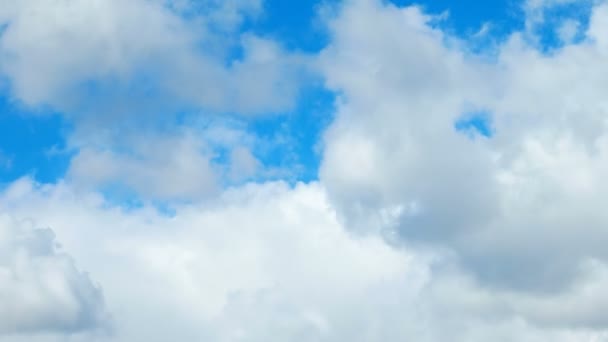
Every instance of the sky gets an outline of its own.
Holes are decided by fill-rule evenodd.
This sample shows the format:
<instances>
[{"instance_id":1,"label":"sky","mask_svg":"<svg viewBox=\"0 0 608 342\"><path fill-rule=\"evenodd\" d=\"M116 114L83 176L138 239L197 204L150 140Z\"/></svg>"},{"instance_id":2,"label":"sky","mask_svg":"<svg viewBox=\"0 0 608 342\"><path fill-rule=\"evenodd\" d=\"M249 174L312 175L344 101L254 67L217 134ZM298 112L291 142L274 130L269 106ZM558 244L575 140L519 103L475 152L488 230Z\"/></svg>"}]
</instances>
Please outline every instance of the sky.
<instances>
[{"instance_id":1,"label":"sky","mask_svg":"<svg viewBox=\"0 0 608 342\"><path fill-rule=\"evenodd\" d=\"M608 216L606 212L608 159L608 2L601 0L420 0L0 0L0 342L265 341L418 341L608 342Z\"/></svg>"}]
</instances>

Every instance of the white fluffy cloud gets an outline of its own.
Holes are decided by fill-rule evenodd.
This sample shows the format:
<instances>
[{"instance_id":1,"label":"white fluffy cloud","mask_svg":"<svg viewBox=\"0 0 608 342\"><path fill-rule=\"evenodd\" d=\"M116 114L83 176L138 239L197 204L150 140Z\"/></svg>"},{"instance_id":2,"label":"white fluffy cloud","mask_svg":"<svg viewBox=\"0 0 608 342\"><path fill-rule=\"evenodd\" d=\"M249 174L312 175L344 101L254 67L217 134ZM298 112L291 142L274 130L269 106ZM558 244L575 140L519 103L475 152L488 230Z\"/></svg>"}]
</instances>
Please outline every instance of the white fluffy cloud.
<instances>
[{"instance_id":1,"label":"white fluffy cloud","mask_svg":"<svg viewBox=\"0 0 608 342\"><path fill-rule=\"evenodd\" d=\"M8 78L15 97L32 106L49 105L73 116L81 117L87 114L110 116L145 112L149 115L165 107L196 106L215 111L234 111L242 114L281 111L291 107L297 94L298 81L302 75L306 62L301 56L287 54L274 42L250 35L241 35L234 30L244 16L260 11L261 1L204 1L200 2L135 0L119 1L78 1L28 0L24 1L5 1L0 11L0 23L4 28L0 37L0 72ZM225 67L227 51L235 46L243 47L243 59Z\"/></svg>"},{"instance_id":2,"label":"white fluffy cloud","mask_svg":"<svg viewBox=\"0 0 608 342\"><path fill-rule=\"evenodd\" d=\"M101 291L90 279L88 275L77 269L72 258L60 250L51 229L33 229L30 222L18 220L6 214L0 214L0 336L50 332L56 332L70 334L88 330L104 330L109 322Z\"/></svg>"},{"instance_id":3,"label":"white fluffy cloud","mask_svg":"<svg viewBox=\"0 0 608 342\"><path fill-rule=\"evenodd\" d=\"M543 54L515 33L500 47L494 60L466 52L465 44L428 24L432 19L415 8L401 9L374 1L353 1L347 3L331 24L333 42L323 53L321 65L327 76L328 86L343 94L337 118L325 137L326 148L321 177L347 223L360 230L374 230L385 227L387 212L393 225L384 234L398 234L403 241L427 244L455 251L466 269L489 287L527 291L563 291L579 281L584 273L584 264L590 260L607 261L604 245L608 240L604 226L608 219L600 206L607 194L602 175L606 168L607 115L605 67L602 62L606 57L604 24L608 6L595 6L586 38L581 44L567 46L549 55ZM489 139L479 135L472 138L453 128L459 117L475 111L488 113L495 132Z\"/></svg>"},{"instance_id":4,"label":"white fluffy cloud","mask_svg":"<svg viewBox=\"0 0 608 342\"><path fill-rule=\"evenodd\" d=\"M394 249L377 237L359 238L351 236L340 226L319 185L300 185L293 189L282 183L248 186L224 192L217 200L178 208L174 217L163 217L148 209L124 212L116 208L108 208L95 197L82 197L65 186L35 188L28 180L22 180L6 190L1 203L17 214L26 217L33 215L56 228L65 246L84 266L95 268L95 277L102 283L110 309L116 322L116 333L112 340L123 341L139 340L162 341L168 338L227 341L239 340L260 341L279 336L286 340L342 339L356 336L356 326L369 326L369 336L381 336L385 317L391 324L385 328L399 329L385 309L398 310L399 306L413 300L412 296L425 281L428 268L407 252ZM383 296L396 291L403 292L393 299Z\"/></svg>"},{"instance_id":5,"label":"white fluffy cloud","mask_svg":"<svg viewBox=\"0 0 608 342\"><path fill-rule=\"evenodd\" d=\"M478 282L458 267L450 253L392 246L378 236L363 237L349 234L338 220L320 184L299 184L293 189L282 183L251 185L226 191L214 201L179 207L173 217L162 216L149 208L126 211L108 205L99 196L73 192L69 185L39 186L24 178L3 192L0 204L21 217L34 217L55 227L66 249L102 284L108 309L116 323L112 335L84 334L72 337L76 341L131 341L135 340L162 341L169 339L223 341L266 341L270 339L297 341L365 341L415 339L430 342L443 341L448 338L465 341L485 341L489 339L528 341L605 341L604 320L600 314L608 305L608 300L602 290L606 285L608 270L598 262L587 265L593 276L567 293L552 295L493 290ZM48 333L28 337L28 341L61 341L62 334ZM7 341L20 341L23 337L6 337Z\"/></svg>"},{"instance_id":6,"label":"white fluffy cloud","mask_svg":"<svg viewBox=\"0 0 608 342\"><path fill-rule=\"evenodd\" d=\"M119 130L105 130L92 131L88 134L79 133L72 136L69 145L74 152L65 177L72 184L84 191L103 190L118 196L135 196L142 200L179 201L194 201L217 195L222 185L239 184L253 178L260 179L273 178L272 169L266 168L255 154L265 154L264 148L269 142L245 130L241 121L212 120L206 123L193 124L187 128L180 128L164 133L145 131L123 133Z\"/></svg>"},{"instance_id":7,"label":"white fluffy cloud","mask_svg":"<svg viewBox=\"0 0 608 342\"><path fill-rule=\"evenodd\" d=\"M204 197L214 192L223 179L239 181L256 175L259 166L249 144L240 142L231 146L220 146L230 156L218 164L215 160L220 153L205 132L192 132L177 122L187 116L189 122L212 121L211 117L220 113L236 113L242 116L286 111L294 106L303 79L308 77L309 57L285 51L277 42L240 30L242 21L261 14L263 3L259 0L236 1L122 0L99 1L47 0L6 1L0 9L0 75L7 80L12 97L32 107L50 108L61 113L75 128L68 134L69 150L75 153L67 176L79 184L91 188L121 187L146 199L190 199ZM242 57L229 56L238 50Z\"/></svg>"},{"instance_id":8,"label":"white fluffy cloud","mask_svg":"<svg viewBox=\"0 0 608 342\"><path fill-rule=\"evenodd\" d=\"M149 136L130 138L130 142L123 144L129 148L122 148L122 153L114 151L109 144L105 143L105 149L101 146L82 147L71 161L67 176L74 183L88 190L101 188L115 191L132 192L143 198L150 199L173 200L187 200L196 199L207 196L216 192L221 172L214 170L211 160L213 156L206 143L191 134L185 134L178 137Z\"/></svg>"}]
</instances>

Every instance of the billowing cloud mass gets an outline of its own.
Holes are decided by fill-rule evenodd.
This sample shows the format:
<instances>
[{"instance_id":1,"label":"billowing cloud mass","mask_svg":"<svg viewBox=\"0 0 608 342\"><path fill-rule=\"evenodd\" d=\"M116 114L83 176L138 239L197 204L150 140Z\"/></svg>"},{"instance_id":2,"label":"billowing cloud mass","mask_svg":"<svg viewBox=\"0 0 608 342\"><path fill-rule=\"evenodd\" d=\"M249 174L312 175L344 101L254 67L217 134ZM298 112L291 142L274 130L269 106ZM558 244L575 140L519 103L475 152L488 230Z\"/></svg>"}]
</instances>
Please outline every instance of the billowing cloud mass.
<instances>
[{"instance_id":1,"label":"billowing cloud mass","mask_svg":"<svg viewBox=\"0 0 608 342\"><path fill-rule=\"evenodd\" d=\"M90 329L97 330L107 329L109 323L101 291L91 280L87 274L78 270L71 257L59 250L53 231L49 229L33 229L30 222L18 220L3 213L0 217L0 301L0 335L13 334L54 332L70 334Z\"/></svg>"},{"instance_id":2,"label":"billowing cloud mass","mask_svg":"<svg viewBox=\"0 0 608 342\"><path fill-rule=\"evenodd\" d=\"M577 5L570 1L531 1L524 5L526 18L522 29L483 47L441 29L444 18L431 15L416 6L402 7L378 0L347 0L322 9L329 42L318 54L300 55L283 50L279 42L239 31L244 20L263 14L264 4L258 1L8 1L0 16L7 25L0 39L0 69L9 81L13 96L30 105L49 105L64 113L77 126L68 138L74 153L64 179L52 184L41 184L26 175L0 191L0 219L0 341L226 341L445 341L608 342L608 215L602 207L608 198L608 188L603 179L608 171L608 68L608 3L581 1L590 11L589 21L578 16L554 19L551 28L558 39L554 46L543 48L538 27L551 7ZM250 113L289 108L304 79L297 77L302 63L325 81L324 87L335 95L335 116L318 143L322 151L319 178L309 182L247 181L270 171L254 152L263 135L244 126L180 124L157 130L158 121L142 123L147 129L124 129L145 118L149 106L124 100L138 76L151 77L152 106L163 109L185 103L202 111ZM143 201L131 206L107 196L108 188L119 184ZM226 67L223 62L230 36L245 50L244 58ZM102 99L92 121L76 119L86 115L92 99ZM150 19L133 30L134 13ZM29 221L51 227L53 231L29 229Z\"/></svg>"},{"instance_id":3,"label":"billowing cloud mass","mask_svg":"<svg viewBox=\"0 0 608 342\"><path fill-rule=\"evenodd\" d=\"M450 37L427 25L431 19L415 8L399 9L367 1L360 1L349 7L332 23L335 41L323 54L323 66L331 86L345 93L336 121L327 133L322 177L349 224L368 230L375 227L368 219L378 221L386 211L397 213L395 233L408 241L419 241L456 250L463 263L483 281L497 287L544 291L563 289L578 279L585 261L606 258L604 243L608 237L604 226L607 218L599 206L606 193L602 180L606 163L606 116L608 108L603 92L606 82L600 66L606 55L602 39L607 7L600 5L594 11L586 40L576 45L570 45L550 55L542 54L515 34L502 46L495 61L489 62L468 54L461 48L449 48L445 43ZM471 137L454 128L460 117L484 111L494 132L490 139L479 134ZM347 153L354 145L360 153Z\"/></svg>"},{"instance_id":4,"label":"billowing cloud mass","mask_svg":"<svg viewBox=\"0 0 608 342\"><path fill-rule=\"evenodd\" d=\"M292 189L285 183L254 185L227 191L211 203L183 207L171 218L146 209L124 212L115 208L105 208L97 197L82 198L64 185L40 188L23 179L7 191L1 203L20 216L36 211L41 219L56 227L66 248L77 254L82 265L96 268L95 276L102 283L117 326L116 341L148 340L161 342L167 339L232 341L237 340L299 339L306 340L356 338L357 327L378 325L378 332L369 331L370 336L393 336L402 329L413 329L395 324L391 312L414 300L413 296L425 281L429 270L418 257L389 246L379 237L359 238L351 236L338 222L319 184L299 185ZM396 293L398 301L385 297L385 293ZM163 322L151 330L148 322ZM82 224L90 227L86 232L81 229Z\"/></svg>"}]
</instances>

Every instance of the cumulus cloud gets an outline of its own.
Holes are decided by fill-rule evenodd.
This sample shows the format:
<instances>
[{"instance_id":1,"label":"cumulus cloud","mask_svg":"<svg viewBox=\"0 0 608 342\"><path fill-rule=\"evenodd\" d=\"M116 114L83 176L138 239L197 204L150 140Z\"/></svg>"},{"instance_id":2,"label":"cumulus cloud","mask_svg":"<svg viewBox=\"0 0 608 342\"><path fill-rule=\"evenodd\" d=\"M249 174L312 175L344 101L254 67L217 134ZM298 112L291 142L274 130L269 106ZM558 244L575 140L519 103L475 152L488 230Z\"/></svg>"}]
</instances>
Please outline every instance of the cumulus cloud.
<instances>
[{"instance_id":1,"label":"cumulus cloud","mask_svg":"<svg viewBox=\"0 0 608 342\"><path fill-rule=\"evenodd\" d=\"M199 131L184 138L184 122L212 121L211 117L228 114L243 118L256 114L284 112L293 108L304 79L309 79L309 57L284 50L278 42L241 30L242 22L260 15L264 3L259 0L235 1L181 1L177 0L77 1L28 0L7 2L0 10L0 73L7 81L12 96L32 108L48 108L63 115L73 129L68 132L69 151L74 154L67 177L89 188L125 187L136 195L149 199L188 199L204 197L214 191L223 178L234 180L248 179L256 174L257 163L250 146L241 142L233 146L216 146ZM226 161L215 162L227 153Z\"/></svg>"},{"instance_id":2,"label":"cumulus cloud","mask_svg":"<svg viewBox=\"0 0 608 342\"><path fill-rule=\"evenodd\" d=\"M74 340L120 341L181 339L219 341L264 341L271 339L298 341L365 341L415 339L432 342L452 339L461 341L485 341L489 339L528 341L603 341L606 337L601 313L608 304L602 290L606 285L608 271L601 263L591 262L587 266L591 276L568 293L543 295L514 291L497 291L478 282L459 266L453 255L441 251L389 245L379 236L359 236L350 234L340 222L321 184L300 184L292 188L280 182L245 186L225 191L215 200L180 206L172 217L163 216L147 207L127 211L109 205L97 196L74 191L67 185L41 186L24 179L12 185L0 196L0 204L21 216L36 213L36 217L57 227L65 247L103 284L108 308L117 322L113 336L75 336ZM61 341L62 334L29 335L29 341Z\"/></svg>"},{"instance_id":3,"label":"cumulus cloud","mask_svg":"<svg viewBox=\"0 0 608 342\"><path fill-rule=\"evenodd\" d=\"M72 258L60 250L51 229L34 229L28 221L20 221L6 214L0 214L0 335L15 334L54 332L70 334L103 328L108 323L101 291L90 279L88 275L77 269Z\"/></svg>"},{"instance_id":4,"label":"cumulus cloud","mask_svg":"<svg viewBox=\"0 0 608 342\"><path fill-rule=\"evenodd\" d=\"M246 113L264 113L284 110L293 105L306 62L304 57L285 52L275 42L250 35L242 35L235 30L242 18L258 11L261 6L261 1L150 1L146 0L110 1L65 1L30 0L6 2L0 11L0 22L3 28L0 40L0 71L9 80L14 96L27 104L35 106L49 106L81 119L85 114L108 117L139 112L154 114L161 108L173 109L193 106L213 111ZM244 49L243 58L226 66L227 52L236 46Z\"/></svg>"},{"instance_id":5,"label":"cumulus cloud","mask_svg":"<svg viewBox=\"0 0 608 342\"><path fill-rule=\"evenodd\" d=\"M579 44L569 45L551 55L545 55L515 32L500 49L495 60L468 53L463 42L431 26L431 19L415 7L399 8L374 1L351 1L331 23L333 41L321 57L329 87L343 94L337 118L326 134L324 159L321 176L345 221L356 230L375 231L382 227L387 212L398 213L397 221L384 235L397 235L405 242L418 242L456 251L464 266L487 286L526 291L564 291L578 281L584 272L582 265L591 258L606 262L605 248L600 247L608 240L603 227L607 219L598 205L606 195L601 175L605 171L606 128L605 81L602 63L606 53L603 41L606 5L595 6L585 40ZM453 127L459 118L471 111L487 112L494 131L493 137L472 139Z\"/></svg>"},{"instance_id":6,"label":"cumulus cloud","mask_svg":"<svg viewBox=\"0 0 608 342\"><path fill-rule=\"evenodd\" d=\"M202 141L191 134L186 134L177 137L173 136L140 136L130 137L130 142L122 144L115 150L109 144L83 146L71 160L67 176L71 181L87 190L94 189L103 189L126 192L133 192L142 198L168 200L188 200L201 198L214 193L218 185L219 171L214 170L211 160L213 156L208 146Z\"/></svg>"},{"instance_id":7,"label":"cumulus cloud","mask_svg":"<svg viewBox=\"0 0 608 342\"><path fill-rule=\"evenodd\" d=\"M178 201L195 201L217 195L222 185L230 185L239 184L252 179L260 180L273 178L273 174L255 154L269 154L264 149L268 142L252 133L245 130L243 122L239 120L224 120L218 119L203 123L190 123L189 128L179 127L168 132L141 131L137 132L129 131L125 134L120 130L100 130L84 135L80 132L71 136L66 153L73 153L65 178L69 182L84 191L101 190L115 195L136 197L143 200Z\"/></svg>"},{"instance_id":8,"label":"cumulus cloud","mask_svg":"<svg viewBox=\"0 0 608 342\"><path fill-rule=\"evenodd\" d=\"M146 208L130 212L109 208L94 198L81 197L66 186L38 187L26 179L6 190L1 202L15 212L23 214L37 210L37 217L57 227L67 249L95 271L95 276L103 285L109 307L117 323L115 340L119 341L140 340L161 341L167 338L230 341L237 339L255 341L277 336L292 340L355 338L355 327L378 314L369 324L383 324L381 317L390 318L388 308L397 309L399 303L406 303L425 280L426 266L415 261L416 257L388 246L378 237L356 238L340 227L320 185L299 185L293 189L282 183L251 185L224 192L217 200L180 207L172 218L164 217ZM403 292L398 303L381 295L399 289ZM78 228L80 224L92 224L87 231ZM84 244L83 238L95 244Z\"/></svg>"}]
</instances>

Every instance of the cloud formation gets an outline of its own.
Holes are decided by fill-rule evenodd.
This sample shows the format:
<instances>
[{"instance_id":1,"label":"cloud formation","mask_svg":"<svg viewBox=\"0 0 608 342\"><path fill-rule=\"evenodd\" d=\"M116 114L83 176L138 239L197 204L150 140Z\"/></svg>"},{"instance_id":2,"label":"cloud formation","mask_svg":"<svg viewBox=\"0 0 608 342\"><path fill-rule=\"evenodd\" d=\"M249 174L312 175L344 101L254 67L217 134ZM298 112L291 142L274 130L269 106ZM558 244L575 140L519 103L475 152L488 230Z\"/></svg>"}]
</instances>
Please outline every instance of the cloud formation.
<instances>
[{"instance_id":1,"label":"cloud formation","mask_svg":"<svg viewBox=\"0 0 608 342\"><path fill-rule=\"evenodd\" d=\"M363 341L394 340L415 337L421 341L435 342L450 338L469 341L484 341L491 338L527 341L601 341L605 337L603 316L608 300L603 294L608 278L608 270L600 263L588 264L593 276L567 292L552 295L515 291L499 291L479 282L460 266L452 253L413 247L402 248L387 244L380 236L359 236L351 234L338 220L320 184L300 184L294 188L282 183L244 186L223 192L216 200L180 207L172 217L163 216L150 207L127 211L107 205L99 196L74 192L68 185L39 186L24 178L5 191L0 204L21 216L35 215L56 228L65 246L103 284L108 306L116 323L113 336L84 335L73 336L73 340L130 341L135 340L162 341L168 338L220 341L262 341L275 338L296 341ZM60 333L29 335L28 341L58 341L63 338Z\"/></svg>"},{"instance_id":2,"label":"cloud formation","mask_svg":"<svg viewBox=\"0 0 608 342\"><path fill-rule=\"evenodd\" d=\"M240 141L231 146L213 144L212 128L195 129L190 125L207 126L209 121L224 121L226 116L237 117L226 121L236 121L259 115L278 115L295 108L301 86L310 78L310 56L284 50L278 42L240 29L245 19L253 20L262 13L263 3L258 0L236 1L163 1L151 0L103 1L64 1L29 0L9 2L0 9L0 74L7 83L10 97L34 111L59 112L71 126L66 152L74 155L67 176L81 185L96 188L118 188L149 200L188 200L213 194L221 183L249 179L257 174L257 161L250 143Z\"/></svg>"},{"instance_id":3,"label":"cloud formation","mask_svg":"<svg viewBox=\"0 0 608 342\"><path fill-rule=\"evenodd\" d=\"M0 243L9 256L22 272L50 304L37 304L4 328L7 341L55 342L78 330L73 341L378 341L608 341L608 295L607 217L602 207L608 194L603 178L608 168L608 140L605 60L608 55L608 5L595 2L588 23L575 18L555 28L563 43L547 50L540 48L529 25L480 52L468 40L443 31L435 18L415 6L401 7L379 0L346 0L327 13L328 44L315 58L315 68L337 98L335 118L323 136L319 181L293 184L266 181L222 187L217 176L240 180L268 171L252 152L258 138L253 131L218 128L184 130L182 123L163 132L130 130L125 137L103 114L90 135L81 129L71 137L77 149L66 178L56 184L39 184L25 177L0 192L0 205L17 217L43 222L56 232L67 251L100 283L116 326L112 336L90 332L101 316L99 290L54 246L48 230L34 231L23 241L21 226L8 219ZM282 51L278 43L238 32L242 17L263 11L261 2L125 1L52 3L83 14L36 26L35 12L52 2L28 0L5 8L0 16L10 23L2 37L2 67L23 102L81 109L81 94L66 96L70 89L84 89L83 80L118 82L110 104L121 103L127 84L143 74L160 78L152 86L202 107L246 113L283 108L292 101L292 63L301 57ZM171 216L145 202L139 207L125 207L99 194L99 186L118 182L145 199L164 199L171 205ZM246 56L228 67L219 62L225 50L213 38L237 35ZM60 296L45 287L52 285L37 262L20 263L21 249L29 256L42 256L64 280ZM153 19L137 39L121 31L136 12ZM534 15L555 2L529 2L527 20L538 22ZM0 295L31 288L0 281ZM88 40L78 35L84 17L94 24ZM69 57L51 54L71 45L83 48ZM130 116L140 119L139 107L125 101ZM35 43L43 32L50 35L49 45ZM57 306L67 310L65 315L47 315ZM488 130L480 133L472 119L481 120ZM227 164L216 163L219 145ZM35 73L24 66L39 66Z\"/></svg>"},{"instance_id":4,"label":"cloud formation","mask_svg":"<svg viewBox=\"0 0 608 342\"><path fill-rule=\"evenodd\" d=\"M406 241L418 241L455 250L468 270L492 286L543 292L562 289L579 279L584 263L592 259L605 260L606 256L601 242L607 238L603 228L606 219L597 205L606 194L601 175L605 167L606 111L601 61L605 56L603 23L607 12L604 4L594 9L585 42L564 48L551 55L543 54L515 33L500 48L495 61L488 61L467 52L462 43L430 25L432 19L414 7L401 9L371 1L355 1L348 4L332 23L334 41L323 53L323 67L328 77L328 85L344 94L338 118L326 134L326 149L321 175L347 222L364 230L374 230L386 212L391 210L399 215L392 231ZM477 109L489 113L494 134L491 138L466 136L453 127L459 117ZM360 152L356 154L347 152L354 148Z\"/></svg>"},{"instance_id":5,"label":"cloud formation","mask_svg":"<svg viewBox=\"0 0 608 342\"><path fill-rule=\"evenodd\" d=\"M165 111L194 106L213 111L249 114L283 111L292 107L298 91L298 83L307 64L303 57L285 52L275 42L249 34L235 32L243 18L260 11L261 1L150 1L146 0L108 1L65 1L29 0L7 2L0 10L0 23L3 27L0 43L0 71L8 80L14 96L30 106L51 106L76 118L88 115L107 117L133 115L159 115L158 110ZM228 67L225 62L230 50L236 47L243 49L242 58L231 58Z\"/></svg>"},{"instance_id":6,"label":"cloud formation","mask_svg":"<svg viewBox=\"0 0 608 342\"><path fill-rule=\"evenodd\" d=\"M101 291L90 279L88 275L77 269L72 258L60 250L51 229L33 229L28 221L19 221L6 214L1 214L0 220L0 304L0 336L11 334L19 335L52 332L70 334L88 330L98 330L107 328L108 320Z\"/></svg>"}]
</instances>

